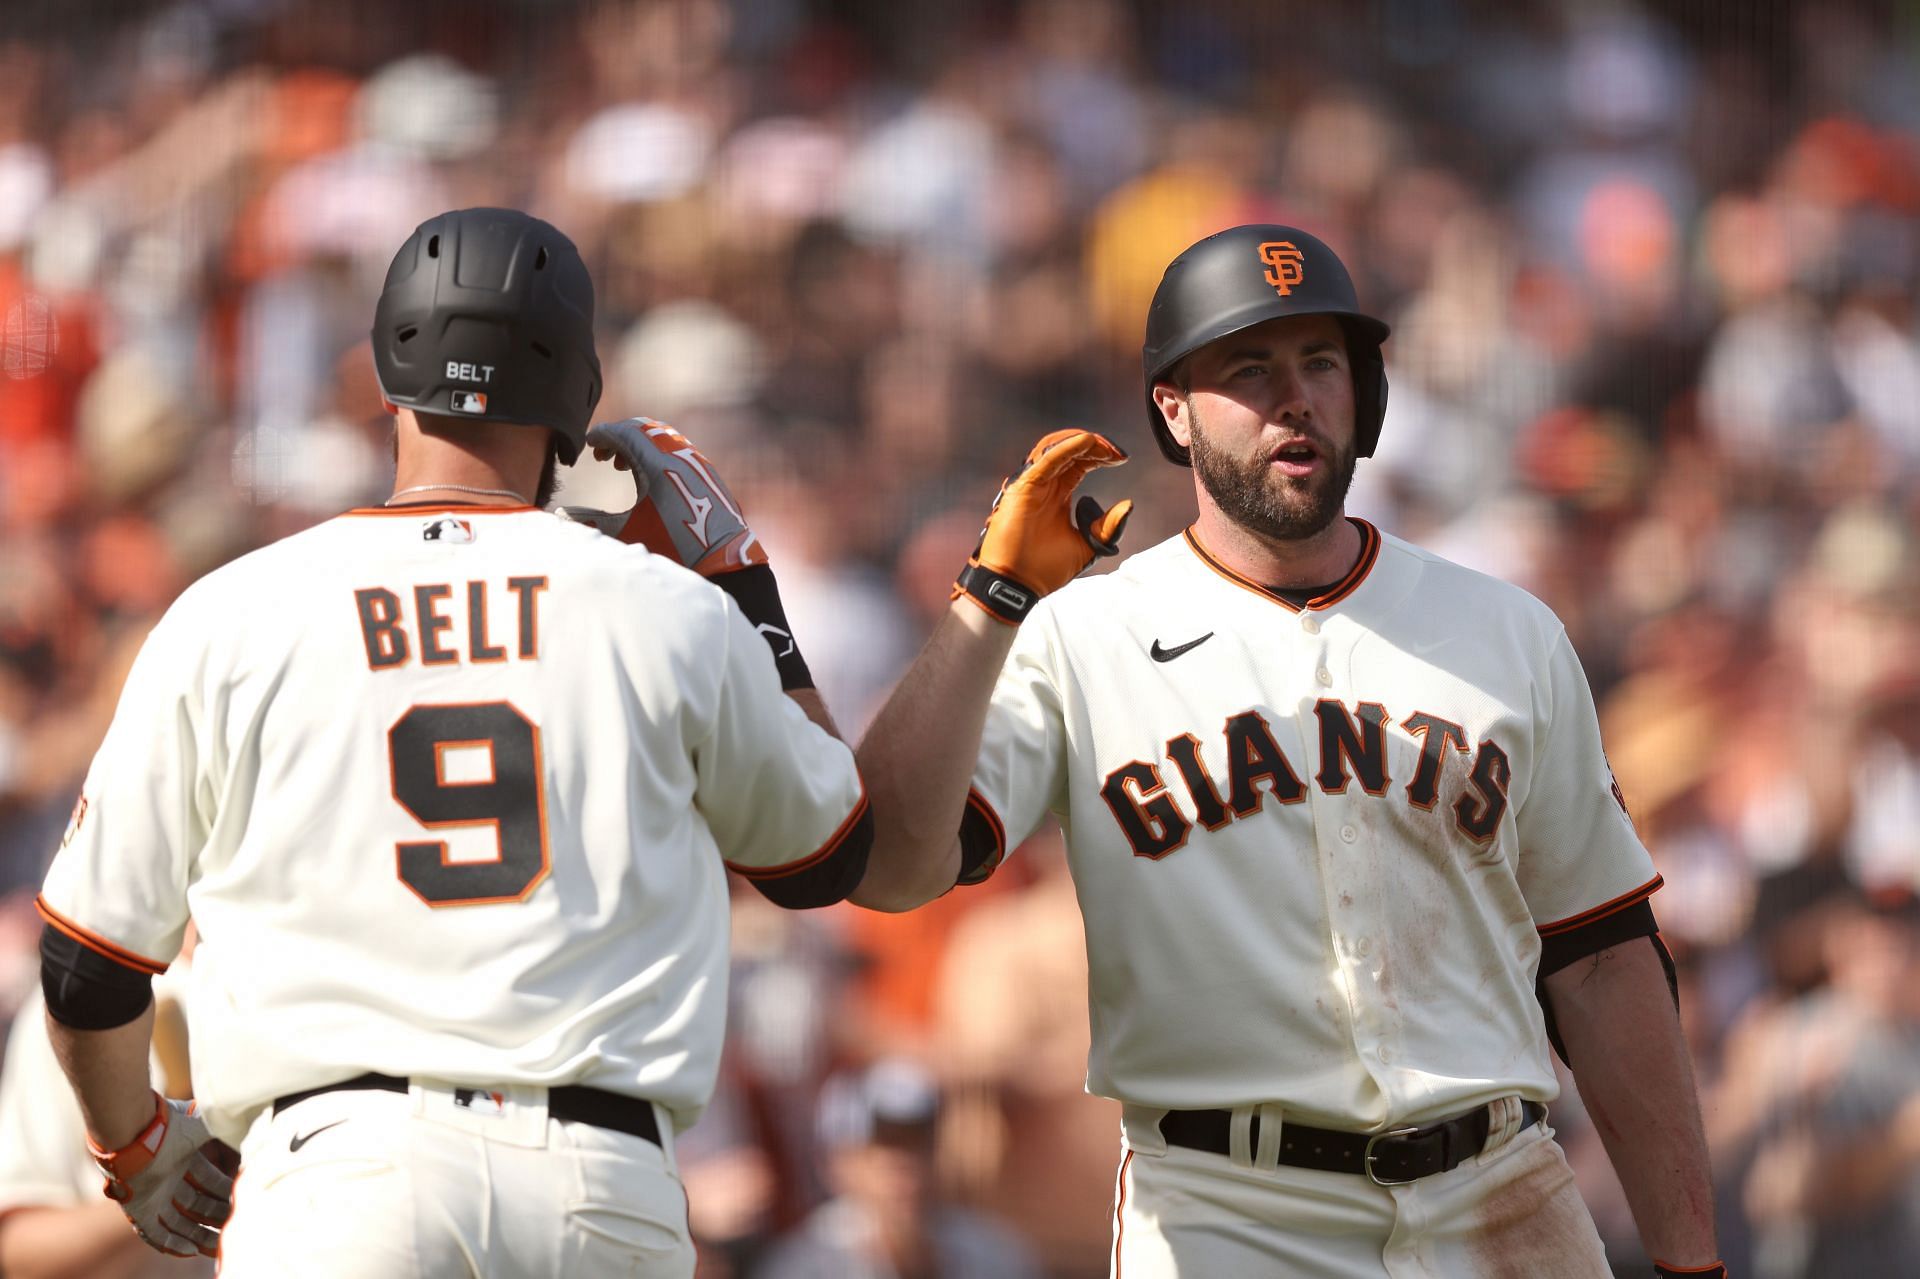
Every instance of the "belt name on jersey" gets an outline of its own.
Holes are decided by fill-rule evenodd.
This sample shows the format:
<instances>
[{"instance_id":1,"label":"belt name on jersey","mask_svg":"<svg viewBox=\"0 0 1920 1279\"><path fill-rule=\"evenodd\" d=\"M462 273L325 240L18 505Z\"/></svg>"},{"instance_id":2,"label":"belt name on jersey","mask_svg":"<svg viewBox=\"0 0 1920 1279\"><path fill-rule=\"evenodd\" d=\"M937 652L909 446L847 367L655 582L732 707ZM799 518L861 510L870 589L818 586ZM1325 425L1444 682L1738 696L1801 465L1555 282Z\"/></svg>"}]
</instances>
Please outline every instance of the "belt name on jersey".
<instances>
[{"instance_id":1,"label":"belt name on jersey","mask_svg":"<svg viewBox=\"0 0 1920 1279\"><path fill-rule=\"evenodd\" d=\"M1222 730L1227 768L1224 791L1203 762L1201 740L1191 731L1167 740L1164 753L1179 787L1169 784L1158 760L1134 760L1108 773L1100 791L1136 856L1159 860L1184 845L1196 823L1211 832L1259 812L1269 794L1281 805L1303 803L1308 791L1259 710L1249 709L1227 717ZM1452 756L1474 754L1463 790L1451 808L1454 828L1476 844L1492 842L1507 808L1511 768L1508 753L1490 738L1472 748L1462 725L1419 711L1400 723L1401 732L1420 740L1420 756L1402 793L1408 805L1431 812L1438 801L1445 771ZM1353 711L1336 699L1321 699L1315 706L1320 765L1312 780L1324 794L1341 795L1354 779L1369 796L1385 797L1390 783L1386 732L1392 720L1379 702L1359 702Z\"/></svg>"},{"instance_id":2,"label":"belt name on jersey","mask_svg":"<svg viewBox=\"0 0 1920 1279\"><path fill-rule=\"evenodd\" d=\"M537 660L539 644L539 606L548 582L545 576L508 577L504 591L516 597L517 647L492 643L491 606L496 596L486 581L465 582L465 617L457 618L447 608L455 589L449 583L429 583L403 588L413 601L410 613L401 592L383 586L355 590L353 594L369 667L376 672L404 667L416 656L423 665L499 662L513 656L526 660ZM505 624L498 629L503 636L510 630Z\"/></svg>"}]
</instances>

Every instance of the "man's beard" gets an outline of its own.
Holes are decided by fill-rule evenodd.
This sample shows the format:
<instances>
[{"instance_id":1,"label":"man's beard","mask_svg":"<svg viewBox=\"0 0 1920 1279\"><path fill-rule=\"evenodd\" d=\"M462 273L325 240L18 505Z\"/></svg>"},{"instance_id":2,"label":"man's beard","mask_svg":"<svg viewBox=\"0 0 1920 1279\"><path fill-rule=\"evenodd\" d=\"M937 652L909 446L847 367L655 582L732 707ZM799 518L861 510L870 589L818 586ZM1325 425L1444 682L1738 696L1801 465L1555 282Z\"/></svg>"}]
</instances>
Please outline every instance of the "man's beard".
<instances>
[{"instance_id":1,"label":"man's beard","mask_svg":"<svg viewBox=\"0 0 1920 1279\"><path fill-rule=\"evenodd\" d=\"M1302 480L1272 472L1265 454L1242 461L1213 448L1189 400L1192 425L1190 451L1192 465L1207 493L1228 519L1257 534L1281 541L1304 540L1322 532L1339 516L1356 470L1357 457L1351 447L1321 453L1322 466ZM1328 447L1320 437L1315 436L1316 447Z\"/></svg>"}]
</instances>

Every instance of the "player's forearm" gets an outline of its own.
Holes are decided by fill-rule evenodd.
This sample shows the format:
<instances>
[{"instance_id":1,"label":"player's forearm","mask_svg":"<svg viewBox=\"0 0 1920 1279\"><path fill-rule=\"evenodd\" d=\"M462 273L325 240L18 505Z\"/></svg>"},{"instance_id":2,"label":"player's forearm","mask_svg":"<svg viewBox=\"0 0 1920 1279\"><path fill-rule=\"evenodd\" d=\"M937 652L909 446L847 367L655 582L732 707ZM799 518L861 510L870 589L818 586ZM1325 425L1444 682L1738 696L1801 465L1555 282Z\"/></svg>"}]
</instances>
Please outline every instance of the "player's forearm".
<instances>
[{"instance_id":1,"label":"player's forearm","mask_svg":"<svg viewBox=\"0 0 1920 1279\"><path fill-rule=\"evenodd\" d=\"M47 1025L55 1054L75 1093L89 1134L104 1148L112 1151L126 1145L153 1120L155 1111L149 1061L154 1009L150 1002L145 1011L131 1022L106 1030L80 1030L63 1024L49 1015Z\"/></svg>"},{"instance_id":2,"label":"player's forearm","mask_svg":"<svg viewBox=\"0 0 1920 1279\"><path fill-rule=\"evenodd\" d=\"M1718 1258L1710 1171L1692 1068L1660 959L1648 938L1636 938L1548 976L1547 987L1580 1093L1620 1180L1648 1255L1677 1266L1703 1265Z\"/></svg>"},{"instance_id":3,"label":"player's forearm","mask_svg":"<svg viewBox=\"0 0 1920 1279\"><path fill-rule=\"evenodd\" d=\"M816 726L837 738L843 737L817 689L813 688L795 688L787 691L787 696L799 706Z\"/></svg>"},{"instance_id":4,"label":"player's forearm","mask_svg":"<svg viewBox=\"0 0 1920 1279\"><path fill-rule=\"evenodd\" d=\"M1013 640L1014 629L994 619L967 600L956 600L865 734L856 755L875 815L875 841L865 876L850 900L875 910L909 910L951 888L959 871L957 834L978 755L990 695Z\"/></svg>"},{"instance_id":5,"label":"player's forearm","mask_svg":"<svg viewBox=\"0 0 1920 1279\"><path fill-rule=\"evenodd\" d=\"M10 1279L128 1279L148 1264L154 1254L140 1242L117 1206L97 1197L93 1202L73 1207L27 1207L8 1213L0 1224L0 1274Z\"/></svg>"}]
</instances>

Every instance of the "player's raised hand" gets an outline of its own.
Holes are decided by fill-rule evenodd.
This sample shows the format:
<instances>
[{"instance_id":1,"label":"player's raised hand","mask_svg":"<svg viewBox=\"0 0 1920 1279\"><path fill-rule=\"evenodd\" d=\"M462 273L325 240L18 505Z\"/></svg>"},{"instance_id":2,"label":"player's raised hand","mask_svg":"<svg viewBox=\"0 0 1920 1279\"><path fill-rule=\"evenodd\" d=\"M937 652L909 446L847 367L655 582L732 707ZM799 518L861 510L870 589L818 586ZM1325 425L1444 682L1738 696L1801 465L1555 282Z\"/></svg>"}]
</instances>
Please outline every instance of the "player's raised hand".
<instances>
[{"instance_id":1,"label":"player's raised hand","mask_svg":"<svg viewBox=\"0 0 1920 1279\"><path fill-rule=\"evenodd\" d=\"M953 597L967 596L1000 620L1016 625L1040 598L1066 584L1099 557L1114 555L1133 504L1128 498L1105 510L1088 494L1074 500L1074 491L1089 471L1126 462L1127 454L1101 434L1069 428L1045 435L1031 450L1021 468L1002 484L974 553L953 589Z\"/></svg>"},{"instance_id":2,"label":"player's raised hand","mask_svg":"<svg viewBox=\"0 0 1920 1279\"><path fill-rule=\"evenodd\" d=\"M674 428L645 417L594 425L586 436L595 457L634 473L638 501L626 513L607 513L565 508L567 517L592 524L627 543L643 545L709 577L767 563L766 551L747 525L739 505L705 456Z\"/></svg>"},{"instance_id":3,"label":"player's raised hand","mask_svg":"<svg viewBox=\"0 0 1920 1279\"><path fill-rule=\"evenodd\" d=\"M195 1103L164 1098L155 1092L156 1115L130 1144L108 1153L89 1140L90 1154L107 1179L104 1194L118 1203L143 1241L153 1248L174 1256L217 1255L219 1230L231 1212L232 1174L239 1169L234 1152L210 1134Z\"/></svg>"},{"instance_id":4,"label":"player's raised hand","mask_svg":"<svg viewBox=\"0 0 1920 1279\"><path fill-rule=\"evenodd\" d=\"M674 428L645 417L593 425L585 438L594 455L634 474L638 501L631 511L617 515L563 507L563 516L591 524L629 544L640 544L701 574L730 595L769 645L785 691L812 690L813 678L793 636L765 549L745 522L741 508L705 456Z\"/></svg>"}]
</instances>

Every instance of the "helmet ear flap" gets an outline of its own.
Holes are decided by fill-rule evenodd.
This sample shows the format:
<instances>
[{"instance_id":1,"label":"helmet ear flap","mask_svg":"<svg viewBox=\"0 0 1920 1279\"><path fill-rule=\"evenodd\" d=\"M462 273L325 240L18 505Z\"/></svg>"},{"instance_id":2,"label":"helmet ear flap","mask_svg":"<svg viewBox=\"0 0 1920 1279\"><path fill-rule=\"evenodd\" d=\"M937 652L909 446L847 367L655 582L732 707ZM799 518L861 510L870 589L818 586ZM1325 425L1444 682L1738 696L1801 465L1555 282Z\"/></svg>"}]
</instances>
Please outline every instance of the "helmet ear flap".
<instances>
[{"instance_id":1,"label":"helmet ear flap","mask_svg":"<svg viewBox=\"0 0 1920 1279\"><path fill-rule=\"evenodd\" d=\"M1384 359L1378 346L1373 346L1369 352L1354 361L1355 403L1355 448L1357 457L1373 457L1382 430L1388 394L1388 383L1384 367Z\"/></svg>"}]
</instances>

